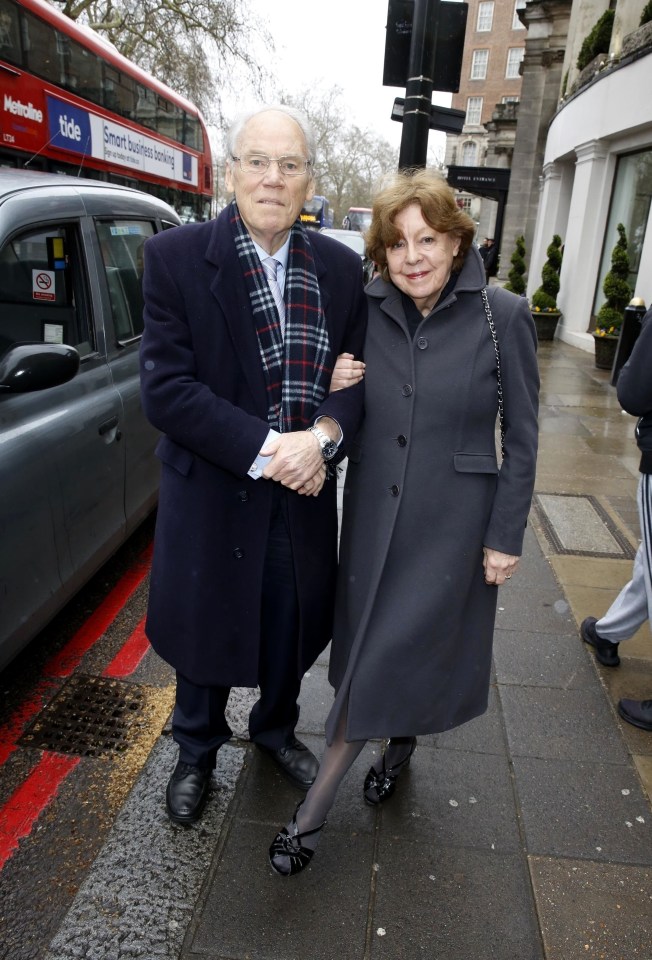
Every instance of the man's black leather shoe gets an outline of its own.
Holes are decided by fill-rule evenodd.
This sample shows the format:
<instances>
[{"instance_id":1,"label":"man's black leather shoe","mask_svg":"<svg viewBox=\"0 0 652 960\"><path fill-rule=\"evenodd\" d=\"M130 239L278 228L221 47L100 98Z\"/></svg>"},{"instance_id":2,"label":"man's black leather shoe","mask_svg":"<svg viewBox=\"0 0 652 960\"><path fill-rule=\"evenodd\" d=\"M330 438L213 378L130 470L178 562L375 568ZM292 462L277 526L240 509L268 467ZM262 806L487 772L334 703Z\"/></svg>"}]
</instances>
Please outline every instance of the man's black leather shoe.
<instances>
[{"instance_id":1,"label":"man's black leather shoe","mask_svg":"<svg viewBox=\"0 0 652 960\"><path fill-rule=\"evenodd\" d=\"M211 770L204 770L184 762L179 761L168 783L166 793L166 809L169 817L173 822L186 825L194 822L200 818L207 798L211 776Z\"/></svg>"},{"instance_id":2,"label":"man's black leather shoe","mask_svg":"<svg viewBox=\"0 0 652 960\"><path fill-rule=\"evenodd\" d=\"M287 745L278 749L273 749L257 743L259 748L265 751L279 767L287 778L299 789L307 791L315 780L319 767L319 763L308 747L294 737Z\"/></svg>"},{"instance_id":3,"label":"man's black leather shoe","mask_svg":"<svg viewBox=\"0 0 652 960\"><path fill-rule=\"evenodd\" d=\"M599 637L595 627L597 621L595 617L589 617L582 621L580 629L582 640L594 647L596 656L600 663L609 667L617 667L620 663L620 659L618 653L618 643L614 643Z\"/></svg>"},{"instance_id":4,"label":"man's black leather shoe","mask_svg":"<svg viewBox=\"0 0 652 960\"><path fill-rule=\"evenodd\" d=\"M652 731L652 699L639 701L628 699L621 699L618 704L618 711L621 717L631 724L647 731Z\"/></svg>"}]
</instances>

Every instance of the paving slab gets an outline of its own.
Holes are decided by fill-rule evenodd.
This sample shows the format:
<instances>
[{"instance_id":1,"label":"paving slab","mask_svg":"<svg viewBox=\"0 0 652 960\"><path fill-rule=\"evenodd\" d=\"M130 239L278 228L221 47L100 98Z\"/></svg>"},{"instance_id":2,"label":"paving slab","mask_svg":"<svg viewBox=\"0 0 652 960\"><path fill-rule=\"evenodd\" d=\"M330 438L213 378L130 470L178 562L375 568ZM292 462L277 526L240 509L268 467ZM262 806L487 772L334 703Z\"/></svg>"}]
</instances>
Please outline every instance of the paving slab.
<instances>
[{"instance_id":1,"label":"paving slab","mask_svg":"<svg viewBox=\"0 0 652 960\"><path fill-rule=\"evenodd\" d=\"M538 913L547 957L562 960L586 957L595 960L649 960L652 953L652 869L643 867L533 857L530 861L530 869L537 902Z\"/></svg>"},{"instance_id":2,"label":"paving slab","mask_svg":"<svg viewBox=\"0 0 652 960\"><path fill-rule=\"evenodd\" d=\"M533 854L645 865L652 865L652 820L649 803L632 763L615 764L578 762L574 760L564 760L515 757L513 764L518 799L528 853Z\"/></svg>"},{"instance_id":3,"label":"paving slab","mask_svg":"<svg viewBox=\"0 0 652 960\"><path fill-rule=\"evenodd\" d=\"M369 913L370 888L374 861L375 836L326 827L313 863L297 877L282 878L273 873L266 857L271 838L268 825L245 820L238 816L231 824L226 841L216 861L197 920L189 932L183 955L184 960L201 957L205 960L330 960L357 960L364 956Z\"/></svg>"},{"instance_id":4,"label":"paving slab","mask_svg":"<svg viewBox=\"0 0 652 960\"><path fill-rule=\"evenodd\" d=\"M448 847L396 839L384 834L379 842L377 879L371 942L371 957L375 960L438 960L542 960L543 955L526 863L522 855Z\"/></svg>"},{"instance_id":5,"label":"paving slab","mask_svg":"<svg viewBox=\"0 0 652 960\"><path fill-rule=\"evenodd\" d=\"M500 686L500 692L511 757L525 756L556 759L591 760L613 763L627 763L628 756L623 740L614 721L613 710L599 685L569 690L546 687Z\"/></svg>"},{"instance_id":6,"label":"paving slab","mask_svg":"<svg viewBox=\"0 0 652 960\"><path fill-rule=\"evenodd\" d=\"M436 742L438 746L447 749L501 755L507 754L507 745L501 708L496 686L492 684L489 691L488 708L484 714L459 727L436 735Z\"/></svg>"},{"instance_id":7,"label":"paving slab","mask_svg":"<svg viewBox=\"0 0 652 960\"><path fill-rule=\"evenodd\" d=\"M456 845L515 853L521 846L513 786L507 757L440 749L425 749L418 746L408 771L401 775L400 789L382 811L382 834L426 844Z\"/></svg>"},{"instance_id":8,"label":"paving slab","mask_svg":"<svg viewBox=\"0 0 652 960\"><path fill-rule=\"evenodd\" d=\"M510 630L496 630L494 637L494 658L498 683L502 685L515 685L557 687L561 689L593 688L595 684L595 672L583 649L576 632L561 635L534 631Z\"/></svg>"}]
</instances>

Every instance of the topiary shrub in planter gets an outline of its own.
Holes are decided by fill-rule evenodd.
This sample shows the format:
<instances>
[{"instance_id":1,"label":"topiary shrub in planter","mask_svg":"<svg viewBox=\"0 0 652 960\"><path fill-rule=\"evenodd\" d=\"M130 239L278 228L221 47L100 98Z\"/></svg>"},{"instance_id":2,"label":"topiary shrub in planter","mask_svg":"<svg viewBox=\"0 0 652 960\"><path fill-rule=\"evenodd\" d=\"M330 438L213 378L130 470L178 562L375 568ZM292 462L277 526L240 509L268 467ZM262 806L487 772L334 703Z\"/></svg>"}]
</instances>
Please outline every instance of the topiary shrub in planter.
<instances>
[{"instance_id":1,"label":"topiary shrub in planter","mask_svg":"<svg viewBox=\"0 0 652 960\"><path fill-rule=\"evenodd\" d=\"M526 268L525 261L525 244L524 235L516 237L515 245L515 249L510 261L512 266L508 274L508 281L504 288L521 296L525 293L526 286L524 276Z\"/></svg>"},{"instance_id":2,"label":"topiary shrub in planter","mask_svg":"<svg viewBox=\"0 0 652 960\"><path fill-rule=\"evenodd\" d=\"M648 23L652 21L652 0L648 0L642 11L639 26L643 26Z\"/></svg>"},{"instance_id":3,"label":"topiary shrub in planter","mask_svg":"<svg viewBox=\"0 0 652 960\"><path fill-rule=\"evenodd\" d=\"M557 296L559 289L559 275L562 259L561 248L562 244L561 237L555 234L546 251L547 259L542 269L542 284L532 295L530 307L537 331L538 340L550 340L554 339L555 330L560 316L560 312L557 306Z\"/></svg>"},{"instance_id":4,"label":"topiary shrub in planter","mask_svg":"<svg viewBox=\"0 0 652 960\"><path fill-rule=\"evenodd\" d=\"M606 299L597 314L594 335L596 350L596 366L606 370L611 368L623 319L624 310L632 296L632 290L627 280L630 265L627 247L627 239L624 224L617 224L618 240L611 253L611 267L604 280L602 289Z\"/></svg>"},{"instance_id":5,"label":"topiary shrub in planter","mask_svg":"<svg viewBox=\"0 0 652 960\"><path fill-rule=\"evenodd\" d=\"M577 68L580 72L600 54L608 54L610 45L615 14L615 10L607 10L599 19L582 44L577 62Z\"/></svg>"}]
</instances>

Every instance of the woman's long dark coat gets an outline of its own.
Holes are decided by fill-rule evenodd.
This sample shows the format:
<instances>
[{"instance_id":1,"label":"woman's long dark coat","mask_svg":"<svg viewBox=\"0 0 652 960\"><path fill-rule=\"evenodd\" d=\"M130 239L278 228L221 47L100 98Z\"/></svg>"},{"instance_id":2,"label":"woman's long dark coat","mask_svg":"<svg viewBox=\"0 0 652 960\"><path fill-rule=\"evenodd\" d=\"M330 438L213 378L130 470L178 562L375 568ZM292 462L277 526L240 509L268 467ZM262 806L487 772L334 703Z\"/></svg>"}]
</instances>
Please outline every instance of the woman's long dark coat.
<instances>
[{"instance_id":1,"label":"woman's long dark coat","mask_svg":"<svg viewBox=\"0 0 652 960\"><path fill-rule=\"evenodd\" d=\"M247 473L266 439L268 399L249 296L230 230L227 209L214 221L168 229L145 243L145 327L141 350L142 403L149 419L163 434L156 452L163 464L146 630L154 649L179 672L200 686L257 686L259 673L261 587L272 505L272 481L250 478ZM337 559L336 481L330 479L316 498L288 492L289 524L300 608L298 675L302 675L330 640ZM310 236L333 358L342 351L361 354L367 311L359 256L338 242L313 232ZM359 427L364 393L354 387L329 394L315 415L331 415L342 427L345 445Z\"/></svg>"},{"instance_id":2,"label":"woman's long dark coat","mask_svg":"<svg viewBox=\"0 0 652 960\"><path fill-rule=\"evenodd\" d=\"M330 743L342 707L348 702L347 740L434 733L451 728L485 712L487 704L497 589L483 582L483 545L511 555L520 555L534 483L537 442L538 378L535 332L527 301L494 286L488 292L500 346L505 410L506 456L499 470L496 453L497 380L495 351L481 296L485 270L474 247L468 254L455 288L420 325L414 340L409 335L399 290L379 278L368 286L369 320L365 349L366 375L365 422L348 459L335 621L329 676L338 694L326 728Z\"/></svg>"}]
</instances>

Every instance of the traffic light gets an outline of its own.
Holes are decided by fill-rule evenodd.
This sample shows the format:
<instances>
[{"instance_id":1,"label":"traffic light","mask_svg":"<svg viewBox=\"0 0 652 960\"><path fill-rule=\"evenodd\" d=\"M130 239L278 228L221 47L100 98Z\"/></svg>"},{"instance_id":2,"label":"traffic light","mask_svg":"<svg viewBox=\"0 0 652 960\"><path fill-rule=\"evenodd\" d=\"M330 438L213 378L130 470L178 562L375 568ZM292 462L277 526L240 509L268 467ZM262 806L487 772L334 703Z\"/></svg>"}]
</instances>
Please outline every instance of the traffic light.
<instances>
[{"instance_id":1,"label":"traffic light","mask_svg":"<svg viewBox=\"0 0 652 960\"><path fill-rule=\"evenodd\" d=\"M468 8L468 4L443 0L439 5L440 11L436 46L433 91L458 92L459 88ZM389 0L383 76L383 85L405 87L407 83L414 8L414 0Z\"/></svg>"}]
</instances>

